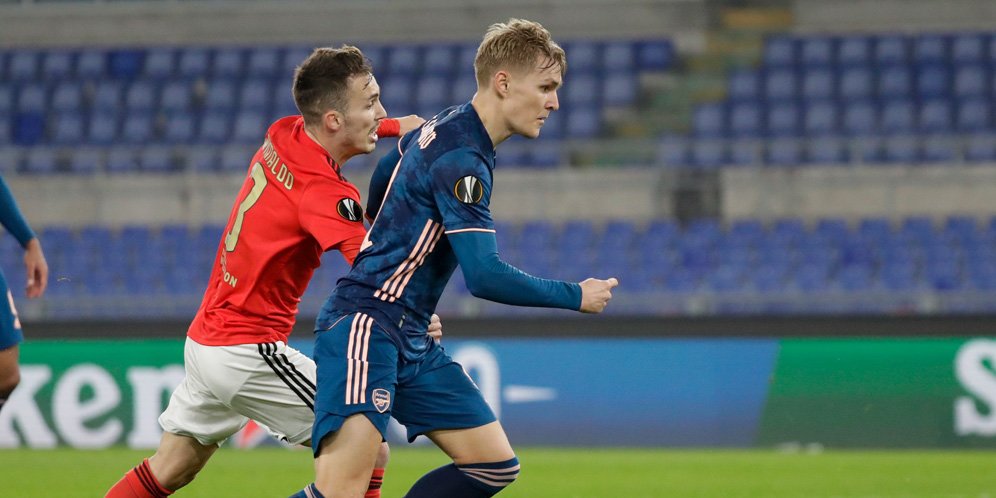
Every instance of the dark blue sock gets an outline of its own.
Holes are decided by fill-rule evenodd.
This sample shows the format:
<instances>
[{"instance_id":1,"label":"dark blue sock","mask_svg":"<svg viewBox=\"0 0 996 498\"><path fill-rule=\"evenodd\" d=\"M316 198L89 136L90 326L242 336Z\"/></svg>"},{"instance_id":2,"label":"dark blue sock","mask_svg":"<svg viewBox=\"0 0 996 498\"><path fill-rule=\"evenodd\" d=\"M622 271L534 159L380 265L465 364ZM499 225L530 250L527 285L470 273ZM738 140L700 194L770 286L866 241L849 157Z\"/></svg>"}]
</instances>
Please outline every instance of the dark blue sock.
<instances>
[{"instance_id":1,"label":"dark blue sock","mask_svg":"<svg viewBox=\"0 0 996 498\"><path fill-rule=\"evenodd\" d=\"M317 489L314 483L307 486L302 490L289 497L290 498L325 498Z\"/></svg>"},{"instance_id":2,"label":"dark blue sock","mask_svg":"<svg viewBox=\"0 0 996 498\"><path fill-rule=\"evenodd\" d=\"M474 464L459 466L452 464L438 468L428 473L416 482L404 498L433 498L443 496L450 498L488 498L495 495L516 479L519 471L519 462L514 456L512 459L502 462Z\"/></svg>"}]
</instances>

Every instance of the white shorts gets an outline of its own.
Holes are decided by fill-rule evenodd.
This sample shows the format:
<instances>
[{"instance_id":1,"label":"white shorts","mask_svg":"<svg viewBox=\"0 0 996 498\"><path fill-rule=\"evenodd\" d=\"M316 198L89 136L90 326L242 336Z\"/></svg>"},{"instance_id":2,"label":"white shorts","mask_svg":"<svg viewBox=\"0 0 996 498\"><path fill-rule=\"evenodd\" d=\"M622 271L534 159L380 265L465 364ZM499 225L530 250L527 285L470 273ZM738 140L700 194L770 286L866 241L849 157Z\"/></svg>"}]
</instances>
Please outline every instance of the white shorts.
<instances>
[{"instance_id":1,"label":"white shorts","mask_svg":"<svg viewBox=\"0 0 996 498\"><path fill-rule=\"evenodd\" d=\"M273 435L292 444L304 444L310 440L314 416L314 404L316 385L316 367L314 361L282 342L228 346L205 346L186 338L184 354L185 378L173 393L166 409L159 418L159 423L166 432L192 437L205 445L219 445L253 419L270 430Z\"/></svg>"}]
</instances>

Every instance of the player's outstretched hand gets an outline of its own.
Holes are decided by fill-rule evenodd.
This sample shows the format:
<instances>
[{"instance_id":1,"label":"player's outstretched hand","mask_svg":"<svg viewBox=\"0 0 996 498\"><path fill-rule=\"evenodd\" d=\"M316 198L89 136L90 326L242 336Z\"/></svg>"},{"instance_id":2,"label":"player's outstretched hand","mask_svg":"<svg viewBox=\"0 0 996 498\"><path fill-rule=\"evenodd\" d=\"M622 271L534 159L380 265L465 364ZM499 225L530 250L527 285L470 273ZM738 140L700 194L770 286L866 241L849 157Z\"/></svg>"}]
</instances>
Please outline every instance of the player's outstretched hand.
<instances>
[{"instance_id":1,"label":"player's outstretched hand","mask_svg":"<svg viewBox=\"0 0 996 498\"><path fill-rule=\"evenodd\" d=\"M440 319L437 314L433 314L430 319L430 323L427 330L428 335L432 337L437 343L441 342L442 334L442 327Z\"/></svg>"},{"instance_id":2,"label":"player's outstretched hand","mask_svg":"<svg viewBox=\"0 0 996 498\"><path fill-rule=\"evenodd\" d=\"M408 115L408 116L396 118L400 125L400 129L399 136L402 136L408 132L422 125L426 120L417 115Z\"/></svg>"},{"instance_id":3,"label":"player's outstretched hand","mask_svg":"<svg viewBox=\"0 0 996 498\"><path fill-rule=\"evenodd\" d=\"M47 286L48 275L49 271L46 259L42 250L41 245L36 237L28 242L23 258L26 269L27 280L26 285L26 295L30 298L36 298L41 296L44 292Z\"/></svg>"},{"instance_id":4,"label":"player's outstretched hand","mask_svg":"<svg viewBox=\"0 0 996 498\"><path fill-rule=\"evenodd\" d=\"M582 298L580 311L586 313L599 313L603 311L612 297L611 289L618 285L618 281L615 277L605 280L590 278L580 282L582 293Z\"/></svg>"}]
</instances>

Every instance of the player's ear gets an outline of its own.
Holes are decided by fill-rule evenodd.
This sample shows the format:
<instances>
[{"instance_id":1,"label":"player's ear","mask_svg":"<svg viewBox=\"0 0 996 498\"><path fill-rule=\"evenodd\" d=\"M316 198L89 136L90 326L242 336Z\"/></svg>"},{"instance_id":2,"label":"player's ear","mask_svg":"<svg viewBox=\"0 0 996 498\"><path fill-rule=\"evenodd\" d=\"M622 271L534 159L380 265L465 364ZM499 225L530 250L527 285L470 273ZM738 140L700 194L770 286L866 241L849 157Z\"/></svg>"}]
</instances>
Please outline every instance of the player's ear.
<instances>
[{"instance_id":1,"label":"player's ear","mask_svg":"<svg viewBox=\"0 0 996 498\"><path fill-rule=\"evenodd\" d=\"M342 128L343 124L343 118L341 114L337 111L333 110L328 110L323 116L323 123L326 129L331 132L335 132Z\"/></svg>"},{"instance_id":2,"label":"player's ear","mask_svg":"<svg viewBox=\"0 0 996 498\"><path fill-rule=\"evenodd\" d=\"M508 72L501 69L500 71L496 72L492 80L492 84L498 95L504 98L508 96L509 92L509 80L510 76Z\"/></svg>"}]
</instances>

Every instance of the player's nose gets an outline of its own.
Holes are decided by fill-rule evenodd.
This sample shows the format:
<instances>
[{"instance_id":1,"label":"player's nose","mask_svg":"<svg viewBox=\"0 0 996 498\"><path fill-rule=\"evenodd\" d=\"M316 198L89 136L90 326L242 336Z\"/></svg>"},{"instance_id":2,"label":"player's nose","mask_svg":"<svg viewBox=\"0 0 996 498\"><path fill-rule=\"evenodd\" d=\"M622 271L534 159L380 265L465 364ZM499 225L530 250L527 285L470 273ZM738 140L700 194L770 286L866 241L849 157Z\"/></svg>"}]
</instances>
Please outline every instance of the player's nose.
<instances>
[{"instance_id":1,"label":"player's nose","mask_svg":"<svg viewBox=\"0 0 996 498\"><path fill-rule=\"evenodd\" d=\"M554 91L550 93L550 96L548 100L546 108L552 111L559 109L559 98L558 93L555 89Z\"/></svg>"}]
</instances>

